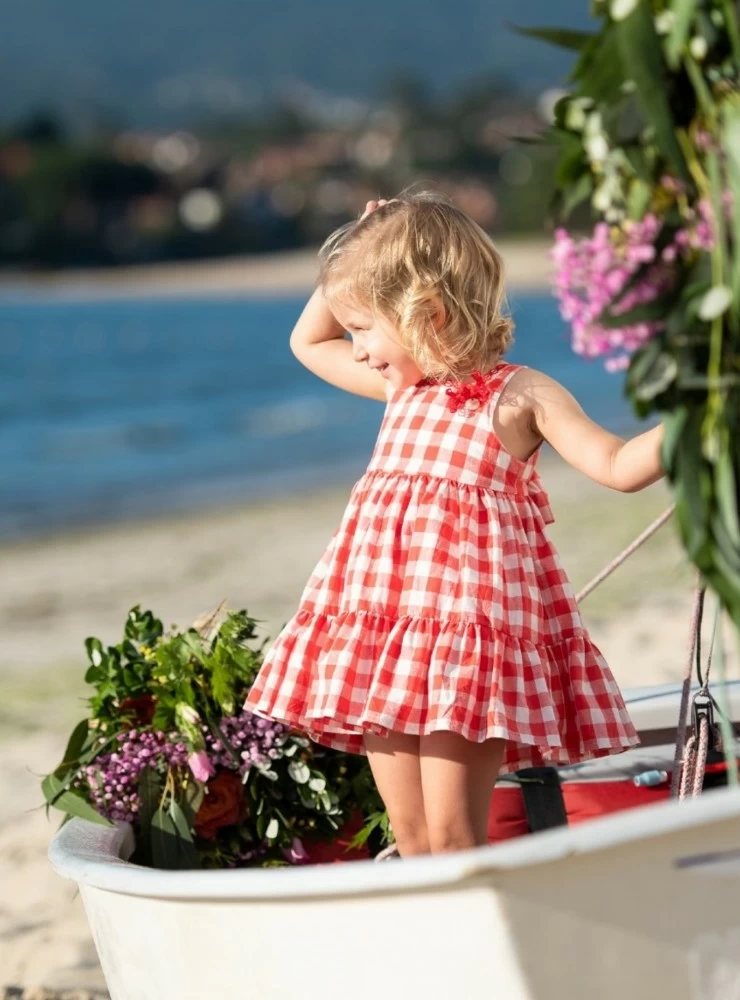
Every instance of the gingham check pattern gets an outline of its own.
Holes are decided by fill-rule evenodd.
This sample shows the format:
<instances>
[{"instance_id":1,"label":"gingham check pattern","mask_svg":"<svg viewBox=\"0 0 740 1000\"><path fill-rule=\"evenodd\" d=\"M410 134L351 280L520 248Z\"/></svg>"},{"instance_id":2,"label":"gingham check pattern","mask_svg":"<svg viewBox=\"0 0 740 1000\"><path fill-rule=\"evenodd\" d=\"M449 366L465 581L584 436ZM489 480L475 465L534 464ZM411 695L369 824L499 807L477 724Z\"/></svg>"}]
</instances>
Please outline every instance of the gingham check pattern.
<instances>
[{"instance_id":1,"label":"gingham check pattern","mask_svg":"<svg viewBox=\"0 0 740 1000\"><path fill-rule=\"evenodd\" d=\"M586 634L569 582L544 526L554 519L535 468L538 452L523 462L505 451L493 429L493 415L503 387L521 366L501 364L486 377L491 396L478 410L450 412L444 385L418 385L392 394L368 469L353 488L345 514L303 591L298 611L273 642L243 708L303 730L316 742L341 750L364 754L363 732L423 734L450 729L475 742L498 736L509 740L503 770L550 763L565 764L621 751L639 742L616 683L601 653Z\"/></svg>"}]
</instances>

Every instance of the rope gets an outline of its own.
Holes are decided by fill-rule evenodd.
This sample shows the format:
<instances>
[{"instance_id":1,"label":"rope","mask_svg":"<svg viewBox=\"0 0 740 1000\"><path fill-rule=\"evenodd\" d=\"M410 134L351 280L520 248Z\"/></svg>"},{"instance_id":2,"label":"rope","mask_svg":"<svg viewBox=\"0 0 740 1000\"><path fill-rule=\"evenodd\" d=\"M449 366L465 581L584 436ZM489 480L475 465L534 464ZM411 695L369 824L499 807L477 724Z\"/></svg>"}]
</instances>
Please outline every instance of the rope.
<instances>
[{"instance_id":1,"label":"rope","mask_svg":"<svg viewBox=\"0 0 740 1000\"><path fill-rule=\"evenodd\" d=\"M715 613L706 669L706 676L702 677L700 660L697 654L697 671L699 683L702 690L708 689L709 679L718 631L719 619L719 604Z\"/></svg>"},{"instance_id":2,"label":"rope","mask_svg":"<svg viewBox=\"0 0 740 1000\"><path fill-rule=\"evenodd\" d=\"M692 793L693 797L697 796L702 792L709 741L709 724L705 715L700 719L700 726L699 741L697 751L697 758Z\"/></svg>"},{"instance_id":3,"label":"rope","mask_svg":"<svg viewBox=\"0 0 740 1000\"><path fill-rule=\"evenodd\" d=\"M678 798L683 799L689 796L696 797L702 793L709 741L709 725L706 716L702 716L700 721L699 736L692 735L686 744L681 773Z\"/></svg>"},{"instance_id":4,"label":"rope","mask_svg":"<svg viewBox=\"0 0 740 1000\"><path fill-rule=\"evenodd\" d=\"M698 643L704 596L705 591L700 582L700 577L697 577L697 585L695 590L691 622L689 647L683 684L677 729L670 794L671 799L678 797L680 790L679 786L686 739L687 717L694 655Z\"/></svg>"},{"instance_id":5,"label":"rope","mask_svg":"<svg viewBox=\"0 0 740 1000\"><path fill-rule=\"evenodd\" d=\"M679 800L685 798L687 794L689 784L693 785L696 763L696 736L691 736L686 744L680 772L678 795Z\"/></svg>"},{"instance_id":6,"label":"rope","mask_svg":"<svg viewBox=\"0 0 740 1000\"><path fill-rule=\"evenodd\" d=\"M697 670L701 691L709 696L707 688L714 644L714 634L712 638L705 678L701 675L701 629L705 589L698 574L692 612L689 646L681 697L670 794L672 798L683 798L691 791L692 796L698 794L702 787L709 737L707 719L702 715L699 734L694 734L686 743L687 719L694 659L696 655ZM579 604L667 522L677 507L675 503L668 508L576 595L576 600Z\"/></svg>"},{"instance_id":7,"label":"rope","mask_svg":"<svg viewBox=\"0 0 740 1000\"><path fill-rule=\"evenodd\" d=\"M631 555L640 547L668 521L676 507L675 503L668 508L631 543L625 550L614 559L576 595L576 602L579 603L587 596L609 576Z\"/></svg>"}]
</instances>

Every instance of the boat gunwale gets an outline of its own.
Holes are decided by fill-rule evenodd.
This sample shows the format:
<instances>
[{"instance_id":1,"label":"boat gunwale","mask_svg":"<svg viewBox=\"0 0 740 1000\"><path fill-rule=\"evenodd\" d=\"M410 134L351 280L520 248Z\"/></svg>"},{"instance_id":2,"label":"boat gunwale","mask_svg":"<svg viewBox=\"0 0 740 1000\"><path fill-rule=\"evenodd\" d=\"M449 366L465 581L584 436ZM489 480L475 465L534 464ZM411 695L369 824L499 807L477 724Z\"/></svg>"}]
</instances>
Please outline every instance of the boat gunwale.
<instances>
[{"instance_id":1,"label":"boat gunwale","mask_svg":"<svg viewBox=\"0 0 740 1000\"><path fill-rule=\"evenodd\" d=\"M392 861L378 865L370 860L339 864L324 864L265 869L163 870L132 864L120 856L121 850L134 839L131 824L118 820L113 828L73 817L58 831L48 850L49 861L58 874L83 886L121 894L186 901L263 901L358 895L370 896L448 888L532 866L558 862L577 855L584 855L688 830L704 824L740 819L740 789L728 787L709 790L699 798L688 800L669 800L508 841L448 854L405 859L402 864ZM678 869L681 865L680 857L669 862Z\"/></svg>"}]
</instances>

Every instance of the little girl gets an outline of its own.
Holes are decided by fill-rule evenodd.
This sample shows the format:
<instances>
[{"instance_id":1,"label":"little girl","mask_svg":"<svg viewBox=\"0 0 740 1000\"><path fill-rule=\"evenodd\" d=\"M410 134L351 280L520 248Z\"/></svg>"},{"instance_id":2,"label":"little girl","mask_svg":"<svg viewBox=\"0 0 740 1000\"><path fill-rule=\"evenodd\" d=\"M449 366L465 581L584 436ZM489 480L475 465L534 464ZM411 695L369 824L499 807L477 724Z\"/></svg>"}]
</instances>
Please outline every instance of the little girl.
<instances>
[{"instance_id":1,"label":"little girl","mask_svg":"<svg viewBox=\"0 0 740 1000\"><path fill-rule=\"evenodd\" d=\"M554 519L535 467L543 439L574 467L605 486L629 493L660 479L661 425L626 442L592 422L565 388L541 372L501 360L512 340L512 322L504 313L502 259L486 234L467 215L436 194L423 192L368 204L362 218L337 230L321 248L319 284L294 328L289 344L299 361L336 387L386 402L385 414L369 467L353 488L345 514L302 594L299 610L275 639L243 708L303 730L317 743L367 756L402 856L450 851L485 844L491 794L499 772L546 764L565 764L623 751L639 742L614 678L586 631L558 555L544 528Z\"/></svg>"}]
</instances>

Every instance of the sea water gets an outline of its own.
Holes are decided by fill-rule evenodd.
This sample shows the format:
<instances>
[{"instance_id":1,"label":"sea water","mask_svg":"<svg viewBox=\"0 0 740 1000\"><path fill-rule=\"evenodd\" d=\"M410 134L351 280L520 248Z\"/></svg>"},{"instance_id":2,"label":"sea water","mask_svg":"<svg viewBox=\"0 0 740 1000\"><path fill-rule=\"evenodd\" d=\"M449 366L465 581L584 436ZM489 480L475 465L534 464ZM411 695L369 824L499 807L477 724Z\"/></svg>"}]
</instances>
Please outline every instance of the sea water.
<instances>
[{"instance_id":1,"label":"sea water","mask_svg":"<svg viewBox=\"0 0 740 1000\"><path fill-rule=\"evenodd\" d=\"M351 483L367 465L383 413L383 404L342 392L315 377L296 360L289 349L289 334L307 298L137 298L78 301L59 296L4 293L0 299L0 538L27 537L78 524L112 521L175 510L193 510L262 497L304 492L320 485ZM538 368L562 382L596 421L619 433L639 430L622 390L623 376L607 374L601 363L576 357L569 345L569 332L549 294L512 294L511 303L517 338L508 360Z\"/></svg>"}]
</instances>

